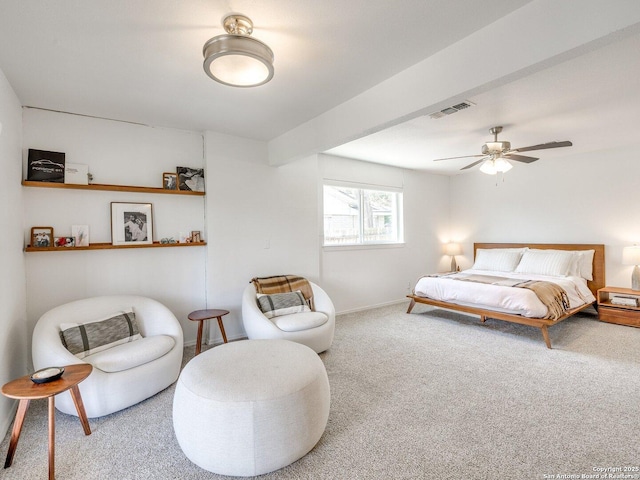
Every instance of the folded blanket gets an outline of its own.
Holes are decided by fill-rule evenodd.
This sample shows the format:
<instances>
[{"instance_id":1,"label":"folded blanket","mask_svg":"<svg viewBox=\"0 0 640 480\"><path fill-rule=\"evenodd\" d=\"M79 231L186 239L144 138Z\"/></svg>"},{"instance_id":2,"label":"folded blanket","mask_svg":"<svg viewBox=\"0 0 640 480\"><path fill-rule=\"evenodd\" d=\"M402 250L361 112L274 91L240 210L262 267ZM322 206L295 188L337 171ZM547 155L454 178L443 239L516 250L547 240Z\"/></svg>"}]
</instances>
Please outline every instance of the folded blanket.
<instances>
[{"instance_id":1,"label":"folded blanket","mask_svg":"<svg viewBox=\"0 0 640 480\"><path fill-rule=\"evenodd\" d=\"M554 283L546 281L528 281L516 286L520 288L527 288L533 291L548 309L548 314L543 318L555 320L567 312L569 308L569 300L566 291L561 287Z\"/></svg>"},{"instance_id":2,"label":"folded blanket","mask_svg":"<svg viewBox=\"0 0 640 480\"><path fill-rule=\"evenodd\" d=\"M271 294L293 292L299 290L309 304L310 309L315 311L313 300L313 291L308 280L303 277L292 275L275 276L258 278L254 278L250 281L254 284L257 293L267 294Z\"/></svg>"}]
</instances>

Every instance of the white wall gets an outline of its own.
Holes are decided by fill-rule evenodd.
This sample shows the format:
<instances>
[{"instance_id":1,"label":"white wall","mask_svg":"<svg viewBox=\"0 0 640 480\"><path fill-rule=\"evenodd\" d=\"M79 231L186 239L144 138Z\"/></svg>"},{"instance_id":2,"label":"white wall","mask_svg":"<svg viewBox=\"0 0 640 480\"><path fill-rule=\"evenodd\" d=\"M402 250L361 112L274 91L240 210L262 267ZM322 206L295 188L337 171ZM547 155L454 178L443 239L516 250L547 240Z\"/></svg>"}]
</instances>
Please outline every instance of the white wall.
<instances>
[{"instance_id":1,"label":"white wall","mask_svg":"<svg viewBox=\"0 0 640 480\"><path fill-rule=\"evenodd\" d=\"M26 316L25 265L23 251L23 229L22 210L23 194L21 185L22 165L21 147L22 139L22 114L19 100L5 78L4 74L0 69L0 166L5 180L0 192L0 228L3 233L0 237L0 303L1 307L0 312L0 385L28 373L30 361L26 347L30 332L27 327ZM13 418L13 409L15 402L0 395L0 436L4 436Z\"/></svg>"},{"instance_id":2,"label":"white wall","mask_svg":"<svg viewBox=\"0 0 640 480\"><path fill-rule=\"evenodd\" d=\"M283 274L297 274L318 282L319 269L317 229L317 159L311 158L278 168L267 165L267 143L210 132L206 133L206 168L208 172L207 211L208 253L207 263L208 307L229 309L231 313L223 318L228 338L245 337L241 319L241 298L243 290L253 277ZM221 340L217 327L213 325L209 336L217 343Z\"/></svg>"},{"instance_id":3,"label":"white wall","mask_svg":"<svg viewBox=\"0 0 640 480\"><path fill-rule=\"evenodd\" d=\"M321 169L320 188L324 179L400 188L403 192L404 216L404 245L365 247L321 247L321 282L332 298L338 312L351 311L398 301L404 298L415 284L416 279L425 273L443 269L442 243L448 241L449 201L449 177L429 174L326 155L320 155ZM322 241L322 221L318 221L319 241Z\"/></svg>"},{"instance_id":4,"label":"white wall","mask_svg":"<svg viewBox=\"0 0 640 480\"><path fill-rule=\"evenodd\" d=\"M332 298L338 312L352 310L402 300L417 278L425 272L440 269L443 260L441 243L448 238L449 201L448 196L449 178L323 155L314 156L279 167L269 166L266 143L210 132L206 132L206 168L208 172L207 209L208 254L207 267L207 307L228 309L231 314L223 318L228 338L239 338L245 336L241 320L241 293L253 277L291 273L304 276L322 285ZM404 194L405 244L399 247L359 249L322 249L322 180L328 178L390 185L403 187ZM215 344L221 341L217 327L212 324L209 337Z\"/></svg>"},{"instance_id":5,"label":"white wall","mask_svg":"<svg viewBox=\"0 0 640 480\"><path fill-rule=\"evenodd\" d=\"M99 295L127 293L149 296L167 305L179 319L184 330L186 343L195 343L197 325L186 318L189 312L206 307L206 247L201 247L44 252L27 253L27 288L29 333L41 314L53 307L77 299ZM162 172L175 171L176 166L200 167L204 166L203 136L195 132L158 128L135 124L25 108L23 150L25 179L27 150L31 148L66 152L66 162L88 164L95 183L117 184L161 187ZM72 224L88 224L90 228L90 242L110 242L110 202L152 202L154 222L154 240L171 236L177 239L180 231L202 230L206 241L204 203L204 197L137 193L29 188L24 188L24 240L27 244L31 226L52 226L56 236L70 236Z\"/></svg>"},{"instance_id":6,"label":"white wall","mask_svg":"<svg viewBox=\"0 0 640 480\"><path fill-rule=\"evenodd\" d=\"M462 241L465 255L460 261L462 267L469 267L473 260L472 242L600 243L605 244L606 284L630 288L631 266L621 265L622 247L640 242L640 211L637 207L640 196L638 182L640 178L639 145L628 147L548 159L543 158L529 165L516 164L496 185L496 177L476 172L453 177L451 183L452 233L456 240Z\"/></svg>"}]
</instances>

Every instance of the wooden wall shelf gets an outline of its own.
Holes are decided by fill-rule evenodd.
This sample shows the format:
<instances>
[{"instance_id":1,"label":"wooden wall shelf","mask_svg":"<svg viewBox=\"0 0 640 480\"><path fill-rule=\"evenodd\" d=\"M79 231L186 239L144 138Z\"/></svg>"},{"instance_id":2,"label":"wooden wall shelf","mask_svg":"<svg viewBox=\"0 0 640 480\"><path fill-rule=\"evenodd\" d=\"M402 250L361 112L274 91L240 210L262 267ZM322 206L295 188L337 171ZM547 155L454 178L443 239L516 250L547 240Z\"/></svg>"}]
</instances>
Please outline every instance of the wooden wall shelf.
<instances>
[{"instance_id":1,"label":"wooden wall shelf","mask_svg":"<svg viewBox=\"0 0 640 480\"><path fill-rule=\"evenodd\" d=\"M205 246L207 242L182 243L162 244L164 243L155 242L152 244L121 245L115 246L110 243L93 243L88 246L78 247L35 247L29 246L25 247L25 252L53 252L91 250L120 249L143 248L154 248L161 247L159 248L172 247L192 247Z\"/></svg>"},{"instance_id":2,"label":"wooden wall shelf","mask_svg":"<svg viewBox=\"0 0 640 480\"><path fill-rule=\"evenodd\" d=\"M69 189L83 190L106 191L132 192L137 193L163 194L195 196L204 196L206 192L201 192L178 190L170 190L157 187L146 187L121 185L99 184L92 184L86 185L45 182L22 180L22 185L28 187L46 188Z\"/></svg>"}]
</instances>

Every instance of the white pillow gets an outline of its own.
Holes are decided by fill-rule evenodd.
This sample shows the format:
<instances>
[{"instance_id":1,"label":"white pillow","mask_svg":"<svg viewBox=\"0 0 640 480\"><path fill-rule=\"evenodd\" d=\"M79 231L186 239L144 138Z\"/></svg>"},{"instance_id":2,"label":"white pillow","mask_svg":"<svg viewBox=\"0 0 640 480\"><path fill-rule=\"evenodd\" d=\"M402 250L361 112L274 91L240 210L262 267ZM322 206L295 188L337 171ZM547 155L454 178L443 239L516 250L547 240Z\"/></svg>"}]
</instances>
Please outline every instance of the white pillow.
<instances>
[{"instance_id":1,"label":"white pillow","mask_svg":"<svg viewBox=\"0 0 640 480\"><path fill-rule=\"evenodd\" d=\"M573 258L568 270L567 275L572 276L578 276L587 280L593 280L593 258L596 250L558 250L548 249L547 252L568 252L573 253Z\"/></svg>"},{"instance_id":2,"label":"white pillow","mask_svg":"<svg viewBox=\"0 0 640 480\"><path fill-rule=\"evenodd\" d=\"M567 276L576 259L576 254L570 251L529 249L524 253L520 262L515 270L516 273L524 273L545 275L554 276Z\"/></svg>"},{"instance_id":3,"label":"white pillow","mask_svg":"<svg viewBox=\"0 0 640 480\"><path fill-rule=\"evenodd\" d=\"M593 261L595 250L590 250L575 251L579 258L578 262L579 270L578 276L579 276L587 280L593 280Z\"/></svg>"},{"instance_id":4,"label":"white pillow","mask_svg":"<svg viewBox=\"0 0 640 480\"><path fill-rule=\"evenodd\" d=\"M501 271L506 272L513 272L520 261L523 254L527 249L525 248L498 248L496 249L476 249L476 255L475 262L472 268L476 270Z\"/></svg>"}]
</instances>

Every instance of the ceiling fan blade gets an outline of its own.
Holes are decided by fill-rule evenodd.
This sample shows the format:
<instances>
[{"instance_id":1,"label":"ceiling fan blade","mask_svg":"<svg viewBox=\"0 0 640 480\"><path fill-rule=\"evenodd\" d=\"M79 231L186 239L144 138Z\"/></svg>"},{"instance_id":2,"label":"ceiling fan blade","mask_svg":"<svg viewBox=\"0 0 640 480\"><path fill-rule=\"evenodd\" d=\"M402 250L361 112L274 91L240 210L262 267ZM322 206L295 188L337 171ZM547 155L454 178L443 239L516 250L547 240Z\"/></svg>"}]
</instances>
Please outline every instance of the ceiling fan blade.
<instances>
[{"instance_id":1,"label":"ceiling fan blade","mask_svg":"<svg viewBox=\"0 0 640 480\"><path fill-rule=\"evenodd\" d=\"M472 163L460 169L460 170L464 170L469 169L481 163L490 157L487 157L483 156L483 158Z\"/></svg>"},{"instance_id":2,"label":"ceiling fan blade","mask_svg":"<svg viewBox=\"0 0 640 480\"><path fill-rule=\"evenodd\" d=\"M539 159L538 158L514 154L506 154L502 157L511 160L513 160L525 163L530 163L534 162Z\"/></svg>"},{"instance_id":3,"label":"ceiling fan blade","mask_svg":"<svg viewBox=\"0 0 640 480\"><path fill-rule=\"evenodd\" d=\"M440 161L457 159L470 158L484 157L484 155L480 154L478 155L469 155L465 156L453 157L443 158L435 159L432 161Z\"/></svg>"},{"instance_id":4,"label":"ceiling fan blade","mask_svg":"<svg viewBox=\"0 0 640 480\"><path fill-rule=\"evenodd\" d=\"M559 142L555 141L554 142L550 142L542 144L525 147L518 148L511 150L514 152L523 152L535 150L555 148L564 147L568 147L573 145L571 141L563 141Z\"/></svg>"}]
</instances>

